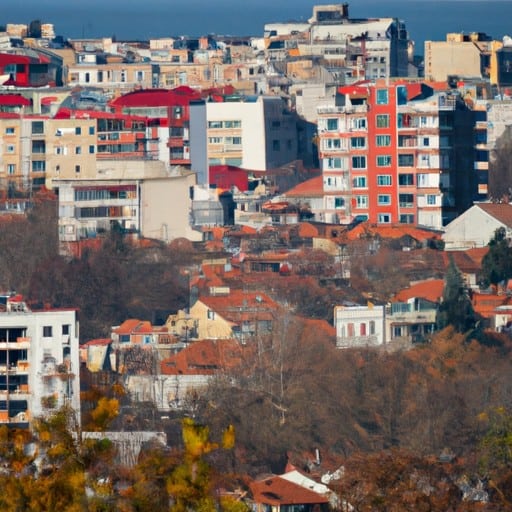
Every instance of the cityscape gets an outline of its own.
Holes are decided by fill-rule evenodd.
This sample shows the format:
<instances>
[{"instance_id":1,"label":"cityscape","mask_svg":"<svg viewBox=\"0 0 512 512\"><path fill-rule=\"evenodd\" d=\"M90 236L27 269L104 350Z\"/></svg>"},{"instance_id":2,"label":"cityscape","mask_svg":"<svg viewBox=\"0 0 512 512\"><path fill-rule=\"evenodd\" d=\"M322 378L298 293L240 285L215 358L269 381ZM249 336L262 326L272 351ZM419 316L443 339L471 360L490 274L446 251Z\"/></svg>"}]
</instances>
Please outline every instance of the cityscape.
<instances>
[{"instance_id":1,"label":"cityscape","mask_svg":"<svg viewBox=\"0 0 512 512\"><path fill-rule=\"evenodd\" d=\"M510 8L506 2L488 2L488 18L465 31L462 13L456 29L435 37L435 29L415 39L397 0L386 5L387 18L374 2L296 5L308 11L291 21L284 7L267 11L271 19L247 33L164 35L154 28L132 38L114 29L99 36L87 17L68 34L52 21L60 7L54 0L40 18L0 20L0 326L0 509L8 511L30 510L292 512L391 510L474 511L512 510L512 248L512 36L488 32ZM436 2L455 17L455 4L483 6L483 2ZM237 21L243 9L220 2ZM133 22L132 4L126 3L126 26Z\"/></svg>"}]
</instances>

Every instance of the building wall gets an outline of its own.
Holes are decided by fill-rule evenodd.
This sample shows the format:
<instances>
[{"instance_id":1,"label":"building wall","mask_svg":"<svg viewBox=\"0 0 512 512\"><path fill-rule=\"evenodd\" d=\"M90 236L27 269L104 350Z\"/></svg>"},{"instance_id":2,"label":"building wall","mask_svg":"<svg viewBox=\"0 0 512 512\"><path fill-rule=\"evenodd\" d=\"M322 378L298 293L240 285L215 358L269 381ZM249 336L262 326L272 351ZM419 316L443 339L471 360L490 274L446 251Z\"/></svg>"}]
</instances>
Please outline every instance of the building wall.
<instances>
[{"instance_id":1,"label":"building wall","mask_svg":"<svg viewBox=\"0 0 512 512\"><path fill-rule=\"evenodd\" d=\"M384 322L385 314L383 306L367 305L369 306L354 306L350 307L336 306L334 310L334 324L336 331L337 346L341 348L348 347L374 346L386 343Z\"/></svg>"},{"instance_id":2,"label":"building wall","mask_svg":"<svg viewBox=\"0 0 512 512\"><path fill-rule=\"evenodd\" d=\"M481 51L475 43L471 42L431 41L425 41L425 77L430 80L439 81L446 81L449 75L457 75L461 77L482 77L481 60Z\"/></svg>"},{"instance_id":3,"label":"building wall","mask_svg":"<svg viewBox=\"0 0 512 512\"><path fill-rule=\"evenodd\" d=\"M15 408L17 399L26 400L27 410L25 416L29 421L39 416L49 413L68 402L76 412L76 420L80 421L79 355L78 348L78 327L75 310L52 310L37 312L24 311L0 313L0 332L3 338L21 328L23 336L14 344L10 338L8 345L5 339L0 339L0 357L5 361L7 345L12 356L16 353L11 345L24 347L27 356L22 356L16 366L16 373L22 374L28 371L28 387L10 395L10 407ZM0 414L0 422L5 422L6 418ZM5 393L0 395L0 404ZM5 410L5 401L2 406Z\"/></svg>"}]
</instances>

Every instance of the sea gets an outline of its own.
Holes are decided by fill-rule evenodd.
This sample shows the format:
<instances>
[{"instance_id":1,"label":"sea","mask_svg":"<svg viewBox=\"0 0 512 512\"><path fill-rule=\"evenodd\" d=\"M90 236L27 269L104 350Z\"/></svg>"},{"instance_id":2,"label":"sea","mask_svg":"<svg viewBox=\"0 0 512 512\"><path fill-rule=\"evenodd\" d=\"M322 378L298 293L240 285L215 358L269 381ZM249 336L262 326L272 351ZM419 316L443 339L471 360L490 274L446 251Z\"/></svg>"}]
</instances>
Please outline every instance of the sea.
<instances>
[{"instance_id":1,"label":"sea","mask_svg":"<svg viewBox=\"0 0 512 512\"><path fill-rule=\"evenodd\" d=\"M114 37L118 40L146 40L159 37L194 36L210 34L225 35L262 36L265 23L293 21L306 21L312 14L313 6L332 2L313 2L305 0L87 0L4 0L0 12L0 25L8 23L29 23L33 20L54 24L56 34L69 38ZM424 40L444 40L447 32L484 32L496 39L501 39L506 35L512 35L512 0L353 0L349 5L349 18L394 17L404 21L411 39L415 41L416 54L423 54Z\"/></svg>"}]
</instances>

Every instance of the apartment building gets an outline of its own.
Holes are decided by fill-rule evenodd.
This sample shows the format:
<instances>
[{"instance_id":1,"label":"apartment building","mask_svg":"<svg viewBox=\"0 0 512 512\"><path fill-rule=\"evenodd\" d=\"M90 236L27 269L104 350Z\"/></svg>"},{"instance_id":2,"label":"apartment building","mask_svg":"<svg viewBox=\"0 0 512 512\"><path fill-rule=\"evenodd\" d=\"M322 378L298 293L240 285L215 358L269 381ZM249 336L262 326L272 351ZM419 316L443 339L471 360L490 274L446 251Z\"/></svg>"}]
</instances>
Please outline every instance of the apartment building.
<instances>
[{"instance_id":1,"label":"apartment building","mask_svg":"<svg viewBox=\"0 0 512 512\"><path fill-rule=\"evenodd\" d=\"M53 309L31 310L18 295L2 295L0 299L0 423L15 427L28 427L35 418L49 414L65 404L69 405L76 411L76 420L80 422L79 354L78 345L78 324L75 310L57 310Z\"/></svg>"},{"instance_id":2,"label":"apartment building","mask_svg":"<svg viewBox=\"0 0 512 512\"><path fill-rule=\"evenodd\" d=\"M336 107L319 108L318 134L319 152L322 168L326 201L326 221L348 223L355 219L367 219L374 223L412 223L438 229L469 207L478 193L477 175L475 171L475 144L474 140L475 114L464 102L457 93L437 92L425 83L412 83L378 81L374 84L364 83L339 88Z\"/></svg>"},{"instance_id":3,"label":"apartment building","mask_svg":"<svg viewBox=\"0 0 512 512\"><path fill-rule=\"evenodd\" d=\"M348 4L337 4L317 5L313 7L313 14L307 23L271 23L265 25L266 54L269 62L280 61L299 56L314 56L323 58L329 68L338 68L347 80L373 79L388 77L408 77L409 43L407 31L404 22L395 18L349 19Z\"/></svg>"},{"instance_id":4,"label":"apartment building","mask_svg":"<svg viewBox=\"0 0 512 512\"><path fill-rule=\"evenodd\" d=\"M294 113L288 110L284 101L278 96L231 96L217 97L215 101L201 101L190 103L190 144L191 166L199 175L199 183L207 183L209 165L229 165L256 170L267 170L279 167L297 159L298 150L297 135L297 119Z\"/></svg>"}]
</instances>

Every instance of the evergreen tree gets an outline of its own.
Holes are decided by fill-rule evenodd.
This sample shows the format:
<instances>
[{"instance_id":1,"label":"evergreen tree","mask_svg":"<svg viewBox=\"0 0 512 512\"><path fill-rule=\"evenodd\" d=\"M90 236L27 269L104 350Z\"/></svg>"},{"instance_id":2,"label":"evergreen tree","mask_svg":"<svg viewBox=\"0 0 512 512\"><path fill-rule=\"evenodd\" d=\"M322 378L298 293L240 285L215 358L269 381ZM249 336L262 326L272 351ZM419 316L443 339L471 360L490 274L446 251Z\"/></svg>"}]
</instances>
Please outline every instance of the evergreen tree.
<instances>
[{"instance_id":1,"label":"evergreen tree","mask_svg":"<svg viewBox=\"0 0 512 512\"><path fill-rule=\"evenodd\" d=\"M457 332L464 333L474 328L475 324L475 313L472 306L467 289L460 271L456 265L452 257L450 257L450 261L445 278L445 282L442 301L439 307L437 318L437 325L440 330L449 325L453 326Z\"/></svg>"},{"instance_id":2,"label":"evergreen tree","mask_svg":"<svg viewBox=\"0 0 512 512\"><path fill-rule=\"evenodd\" d=\"M509 245L509 242L506 236L506 229L502 227L496 230L493 237L488 244L489 248L489 252L484 257L482 261L482 268L484 284L496 284L512 277L512 250Z\"/></svg>"}]
</instances>

